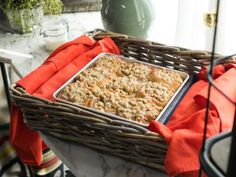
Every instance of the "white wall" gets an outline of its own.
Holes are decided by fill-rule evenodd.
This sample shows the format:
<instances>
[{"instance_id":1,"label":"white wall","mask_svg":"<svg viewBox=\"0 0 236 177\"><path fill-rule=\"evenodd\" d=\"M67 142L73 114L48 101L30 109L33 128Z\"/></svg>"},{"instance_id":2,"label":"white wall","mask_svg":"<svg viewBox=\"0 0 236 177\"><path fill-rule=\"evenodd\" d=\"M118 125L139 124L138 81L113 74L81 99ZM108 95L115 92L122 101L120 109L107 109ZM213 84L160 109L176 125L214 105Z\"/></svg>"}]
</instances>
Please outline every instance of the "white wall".
<instances>
[{"instance_id":1,"label":"white wall","mask_svg":"<svg viewBox=\"0 0 236 177\"><path fill-rule=\"evenodd\" d=\"M217 41L217 50L219 53L226 54L231 54L236 53L236 1L234 0L224 0L220 3L221 5L219 21L219 31Z\"/></svg>"},{"instance_id":2,"label":"white wall","mask_svg":"<svg viewBox=\"0 0 236 177\"><path fill-rule=\"evenodd\" d=\"M179 46L195 49L204 49L205 45L206 36L207 30L203 20L204 14L207 10L208 6L208 1L206 0L179 0L178 11L178 16L176 29L175 44Z\"/></svg>"},{"instance_id":3,"label":"white wall","mask_svg":"<svg viewBox=\"0 0 236 177\"><path fill-rule=\"evenodd\" d=\"M209 28L204 25L204 13L212 11L216 11L216 0L151 0L152 4L155 9L156 18L150 31L149 40L155 41L169 45L174 45L199 50L212 50L212 45L214 28ZM234 44L236 40L236 0L222 0L220 3L220 9L217 40L217 52L223 54L229 54L236 53L236 45Z\"/></svg>"},{"instance_id":4,"label":"white wall","mask_svg":"<svg viewBox=\"0 0 236 177\"><path fill-rule=\"evenodd\" d=\"M153 7L155 10L155 16L156 14L155 20L151 28L150 33L148 39L152 41L156 41L162 43L170 45L174 45L175 31L177 19L177 14L178 0L151 0Z\"/></svg>"}]
</instances>

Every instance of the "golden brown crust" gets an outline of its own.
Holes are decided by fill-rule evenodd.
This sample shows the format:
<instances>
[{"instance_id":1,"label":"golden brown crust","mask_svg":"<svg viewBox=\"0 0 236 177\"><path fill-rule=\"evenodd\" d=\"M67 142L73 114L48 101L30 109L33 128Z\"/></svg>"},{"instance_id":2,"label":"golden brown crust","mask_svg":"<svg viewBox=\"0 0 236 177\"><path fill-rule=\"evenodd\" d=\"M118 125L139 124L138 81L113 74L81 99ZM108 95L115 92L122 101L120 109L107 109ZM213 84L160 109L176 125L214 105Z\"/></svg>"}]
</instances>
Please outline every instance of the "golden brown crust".
<instances>
[{"instance_id":1,"label":"golden brown crust","mask_svg":"<svg viewBox=\"0 0 236 177\"><path fill-rule=\"evenodd\" d=\"M110 113L135 121L146 124L155 119L179 87L183 81L180 75L176 72L161 68L154 68L143 64L121 60L119 57L107 56L97 60L93 67L89 68L82 72L77 76L76 81L66 86L59 95L59 98L70 101L74 103Z\"/></svg>"}]
</instances>

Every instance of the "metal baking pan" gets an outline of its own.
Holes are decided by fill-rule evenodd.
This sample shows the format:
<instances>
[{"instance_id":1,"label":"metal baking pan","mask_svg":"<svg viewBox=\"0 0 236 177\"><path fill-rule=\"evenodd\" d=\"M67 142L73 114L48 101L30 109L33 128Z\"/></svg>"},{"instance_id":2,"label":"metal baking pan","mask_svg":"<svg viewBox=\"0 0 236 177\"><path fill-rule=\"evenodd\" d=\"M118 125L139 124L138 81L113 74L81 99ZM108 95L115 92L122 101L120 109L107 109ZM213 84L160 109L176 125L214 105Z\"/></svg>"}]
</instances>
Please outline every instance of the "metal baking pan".
<instances>
[{"instance_id":1,"label":"metal baking pan","mask_svg":"<svg viewBox=\"0 0 236 177\"><path fill-rule=\"evenodd\" d=\"M169 101L160 113L155 120L165 124L167 122L175 108L186 91L187 91L193 80L193 77L188 74L188 73L168 68L143 62L118 55L111 54L107 53L101 53L90 62L82 69L72 77L55 92L54 91L53 97L58 101L63 102L69 104L75 105L83 109L84 109L97 113L101 114L105 116L112 117L112 118L124 121L131 123L140 125L144 127L148 127L148 125L144 124L131 120L109 113L100 111L92 108L79 105L66 100L64 100L58 97L59 93L69 84L75 81L75 78L82 72L88 68L93 67L96 61L101 58L105 56L116 56L119 58L128 62L134 62L149 66L156 68L164 68L168 70L174 71L180 74L183 80L183 82Z\"/></svg>"}]
</instances>

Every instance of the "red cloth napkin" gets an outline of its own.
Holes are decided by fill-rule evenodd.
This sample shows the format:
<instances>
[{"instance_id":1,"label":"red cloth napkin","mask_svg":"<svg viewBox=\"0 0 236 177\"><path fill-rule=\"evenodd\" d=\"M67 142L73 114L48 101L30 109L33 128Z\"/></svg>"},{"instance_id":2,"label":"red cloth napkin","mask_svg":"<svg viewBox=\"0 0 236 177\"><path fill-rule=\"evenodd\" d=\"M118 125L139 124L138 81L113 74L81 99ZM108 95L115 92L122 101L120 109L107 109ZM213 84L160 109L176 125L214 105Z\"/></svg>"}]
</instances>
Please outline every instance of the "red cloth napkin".
<instances>
[{"instance_id":1,"label":"red cloth napkin","mask_svg":"<svg viewBox=\"0 0 236 177\"><path fill-rule=\"evenodd\" d=\"M119 54L119 49L112 40L108 37L106 37L100 41L96 41L89 37L84 35L74 40L63 45L56 50L48 57L44 63L31 73L16 83L26 89L29 94L43 98L49 99L53 100L52 96L55 91L89 62L97 55L102 52L107 52L112 53ZM10 136L11 142L15 149L18 155L23 162L30 165L40 165L42 161L42 151L46 146L42 141L37 131L34 131L28 128L23 121L22 113L14 104L11 114L11 119Z\"/></svg>"},{"instance_id":2,"label":"red cloth napkin","mask_svg":"<svg viewBox=\"0 0 236 177\"><path fill-rule=\"evenodd\" d=\"M170 177L180 175L193 177L198 175L198 171L200 167L199 160L199 155L202 142L206 107L205 109L207 98L208 82L204 80L200 80L192 86L178 106L170 120L166 126L158 122L154 121L149 124L149 129L162 135L168 143L169 145L165 162L165 168ZM219 133L219 132L231 129L233 124L235 105L230 102L220 93L216 89L212 87L211 90L210 103L209 118L207 130L207 137L209 137ZM227 66L219 65L214 70L214 77L216 78L214 82L217 86L233 100L236 101L236 69L235 65ZM199 78L206 79L206 69L204 69L199 73ZM228 68L229 70L225 72Z\"/></svg>"}]
</instances>

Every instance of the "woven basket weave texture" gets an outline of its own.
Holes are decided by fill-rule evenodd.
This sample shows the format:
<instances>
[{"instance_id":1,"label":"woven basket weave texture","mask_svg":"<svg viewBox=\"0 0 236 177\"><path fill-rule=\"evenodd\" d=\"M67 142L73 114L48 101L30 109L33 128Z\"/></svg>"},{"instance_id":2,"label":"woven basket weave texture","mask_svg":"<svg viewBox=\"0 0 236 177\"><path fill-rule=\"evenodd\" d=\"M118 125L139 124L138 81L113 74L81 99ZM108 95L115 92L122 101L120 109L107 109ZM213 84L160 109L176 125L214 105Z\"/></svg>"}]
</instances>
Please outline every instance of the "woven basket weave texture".
<instances>
[{"instance_id":1,"label":"woven basket weave texture","mask_svg":"<svg viewBox=\"0 0 236 177\"><path fill-rule=\"evenodd\" d=\"M156 133L154 133L138 125L122 121L115 120L111 117L102 115L85 110L73 105L58 102L54 102L30 95L21 87L14 85L11 88L11 96L15 104L21 108L27 126L31 128L54 136L62 140L85 145L94 149L151 167L161 170L164 170L164 161L167 150L167 145L162 137ZM205 51L195 51L177 47L168 46L154 42L146 41L124 35L113 33L98 29L87 33L96 40L103 38L105 36L110 36L118 46L124 56L134 58L146 62L172 68L194 74L198 73L201 67L208 64L210 60L211 54Z\"/></svg>"}]
</instances>

